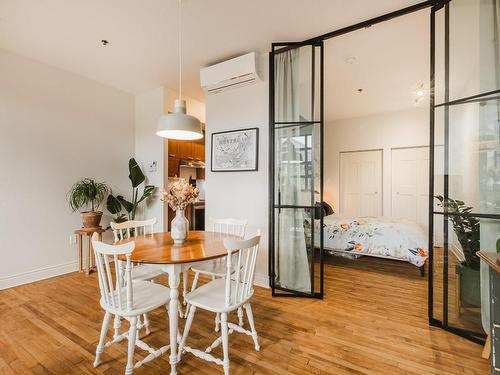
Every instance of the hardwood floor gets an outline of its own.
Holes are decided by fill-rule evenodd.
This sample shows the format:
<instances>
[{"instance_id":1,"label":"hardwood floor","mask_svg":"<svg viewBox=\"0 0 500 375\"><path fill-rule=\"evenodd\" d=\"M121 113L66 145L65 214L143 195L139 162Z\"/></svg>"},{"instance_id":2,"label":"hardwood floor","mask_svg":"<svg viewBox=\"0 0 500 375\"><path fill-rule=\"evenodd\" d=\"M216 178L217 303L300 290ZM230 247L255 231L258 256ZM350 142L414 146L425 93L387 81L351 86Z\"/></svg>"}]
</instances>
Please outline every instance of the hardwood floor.
<instances>
[{"instance_id":1,"label":"hardwood floor","mask_svg":"<svg viewBox=\"0 0 500 375\"><path fill-rule=\"evenodd\" d=\"M250 337L235 333L230 338L231 374L441 374L488 374L489 362L480 358L482 347L427 324L426 280L420 277L417 269L409 264L366 257L355 261L335 258L325 269L325 297L324 301L289 298L271 298L269 290L257 288L252 304L261 346L261 352L255 353ZM0 314L2 321L0 332L0 374L123 374L126 361L126 343L122 342L105 350L102 356L103 364L95 370L92 366L103 313L98 304L98 288L96 274L87 277L79 272L7 290L0 291ZM196 316L188 342L192 346L204 348L214 339L213 315L200 311ZM179 374L223 374L220 367L186 354L178 368ZM154 347L168 342L166 312L159 308L152 315L152 334L144 339ZM138 374L168 374L168 357L164 356L134 371ZM135 358L143 356L144 352L137 350ZM222 355L218 348L214 353Z\"/></svg>"}]
</instances>

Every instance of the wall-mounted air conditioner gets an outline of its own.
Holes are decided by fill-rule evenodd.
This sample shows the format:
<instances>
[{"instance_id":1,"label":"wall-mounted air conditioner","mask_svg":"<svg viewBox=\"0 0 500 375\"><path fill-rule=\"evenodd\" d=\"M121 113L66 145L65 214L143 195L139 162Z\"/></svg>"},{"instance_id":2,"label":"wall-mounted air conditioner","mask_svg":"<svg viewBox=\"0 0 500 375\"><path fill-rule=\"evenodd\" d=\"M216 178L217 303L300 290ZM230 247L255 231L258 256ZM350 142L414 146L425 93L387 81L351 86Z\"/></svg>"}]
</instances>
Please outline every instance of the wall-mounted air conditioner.
<instances>
[{"instance_id":1,"label":"wall-mounted air conditioner","mask_svg":"<svg viewBox=\"0 0 500 375\"><path fill-rule=\"evenodd\" d=\"M253 83L260 80L257 70L257 56L255 52L253 52L201 69L200 72L200 77L201 85L207 94L217 93L229 89L239 87Z\"/></svg>"}]
</instances>

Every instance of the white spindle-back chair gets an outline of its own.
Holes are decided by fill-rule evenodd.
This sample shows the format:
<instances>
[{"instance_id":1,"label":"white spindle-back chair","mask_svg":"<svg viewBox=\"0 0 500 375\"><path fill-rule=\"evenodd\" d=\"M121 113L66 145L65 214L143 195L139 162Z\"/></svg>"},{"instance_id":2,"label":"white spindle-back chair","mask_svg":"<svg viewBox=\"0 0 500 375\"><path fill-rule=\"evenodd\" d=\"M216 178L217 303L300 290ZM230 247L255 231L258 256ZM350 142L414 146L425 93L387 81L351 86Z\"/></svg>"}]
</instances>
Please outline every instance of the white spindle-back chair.
<instances>
[{"instance_id":1,"label":"white spindle-back chair","mask_svg":"<svg viewBox=\"0 0 500 375\"><path fill-rule=\"evenodd\" d=\"M215 279L187 294L186 298L190 306L188 316L178 351L178 359L180 360L183 350L191 353L203 359L223 366L225 375L229 375L229 355L228 336L235 331L251 336L254 342L255 350L260 350L251 307L249 302L254 292L253 285L260 238L260 230L257 236L246 240L239 240L225 239L224 244L228 252L226 259L226 276L222 279ZM187 337L197 308L221 314L221 327L222 335L218 338L204 351L185 346ZM228 313L236 310L243 306L247 313L250 330L246 330L241 326L227 321ZM222 343L224 357L222 361L209 353Z\"/></svg>"},{"instance_id":2,"label":"white spindle-back chair","mask_svg":"<svg viewBox=\"0 0 500 375\"><path fill-rule=\"evenodd\" d=\"M112 222L110 224L113 231L115 241L117 241L136 236L140 234L144 235L148 234L148 229L150 234L154 232L154 226L158 219L154 218L146 220L141 221L135 220L131 220L124 222L120 223L116 223Z\"/></svg>"},{"instance_id":3,"label":"white spindle-back chair","mask_svg":"<svg viewBox=\"0 0 500 375\"><path fill-rule=\"evenodd\" d=\"M96 233L91 237L97 266L99 285L101 295L100 304L105 311L100 337L96 352L94 367L100 365L100 357L105 348L128 338L128 359L125 374L130 375L135 368L160 356L169 350L169 345L164 346L156 351L137 337L138 328L137 323L141 314L145 314L161 306L168 306L170 298L170 289L164 286L146 281L132 281L132 273L131 254L135 247L135 242L132 241L121 245L109 245L99 241ZM130 322L129 331L117 336L105 344L106 335L112 315L125 318ZM133 357L135 346L149 352L149 356L134 364ZM127 261L120 261L120 257L125 257Z\"/></svg>"},{"instance_id":4,"label":"white spindle-back chair","mask_svg":"<svg viewBox=\"0 0 500 375\"><path fill-rule=\"evenodd\" d=\"M209 219L207 227L207 231L225 234L228 234L244 238L246 230L247 221L230 218L226 218L222 219ZM191 288L191 292L197 287L200 274L203 274L209 276L213 279L218 277L222 278L225 277L226 270L225 265L225 258L218 259L201 263L196 265L191 268L195 274ZM184 288L183 293L184 299L187 292L187 281L186 272L183 276L184 284ZM238 311L239 323L242 327L243 323L243 311L240 307ZM218 332L220 323L220 317L217 313L215 321L215 331ZM185 317L187 318L189 306L186 306Z\"/></svg>"},{"instance_id":5,"label":"white spindle-back chair","mask_svg":"<svg viewBox=\"0 0 500 375\"><path fill-rule=\"evenodd\" d=\"M119 223L110 222L110 225L114 236L114 240L117 241L139 236L144 236L154 233L154 226L157 221L156 217L151 219L141 221L137 220L131 220ZM164 273L158 266L150 265L144 265L136 266L132 265L132 280L152 281L156 278L163 275ZM143 323L139 320L138 326L141 328L145 326L146 334L150 334L150 326L147 314L145 314ZM119 335L120 322L119 318L115 315L114 324L115 336Z\"/></svg>"}]
</instances>

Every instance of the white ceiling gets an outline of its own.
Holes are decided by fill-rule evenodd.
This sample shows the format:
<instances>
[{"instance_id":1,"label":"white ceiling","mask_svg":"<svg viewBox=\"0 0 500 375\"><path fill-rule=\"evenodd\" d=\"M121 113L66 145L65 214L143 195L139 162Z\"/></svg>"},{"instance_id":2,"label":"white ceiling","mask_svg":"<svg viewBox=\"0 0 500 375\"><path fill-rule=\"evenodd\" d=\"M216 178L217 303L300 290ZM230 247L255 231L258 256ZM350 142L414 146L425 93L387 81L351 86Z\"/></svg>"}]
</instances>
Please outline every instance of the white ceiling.
<instances>
[{"instance_id":1,"label":"white ceiling","mask_svg":"<svg viewBox=\"0 0 500 375\"><path fill-rule=\"evenodd\" d=\"M132 93L138 93L162 85L175 88L178 84L177 71L177 0L0 0L0 47L34 59L87 77ZM417 3L418 0L202 0L183 0L184 48L183 58L185 94L203 100L203 94L199 86L199 72L200 68L249 51L267 52L272 41L298 41ZM387 30L382 33L384 39L369 37L373 44L363 46L363 32L360 32L358 49L338 54L338 59L351 54L359 58L353 68L371 65L371 70L359 75L352 73L353 84L345 82L339 86L347 92L351 85L364 85L368 93L375 84L380 88L382 73L370 82L369 75L386 65L388 56L382 53L391 37L397 37L400 45L407 43L406 52L417 53L411 47L419 39L407 32L409 40ZM336 42L345 49L355 47L340 39ZM408 77L404 84L411 85L419 77ZM395 61L391 65L396 72L404 68ZM354 106L363 104L357 100L344 98ZM109 40L110 44L104 48L100 43L101 38ZM340 99L333 96L332 102L344 103ZM345 70L340 61L333 62ZM334 75L328 85L335 84ZM336 59L335 55L328 55L328 59ZM418 25L418 32L424 29Z\"/></svg>"},{"instance_id":2,"label":"white ceiling","mask_svg":"<svg viewBox=\"0 0 500 375\"><path fill-rule=\"evenodd\" d=\"M430 10L423 10L329 40L325 43L325 119L330 120L365 116L371 114L396 111L426 106L428 102L429 76L429 29ZM423 83L425 95L416 107L414 102L418 88ZM355 61L350 64L345 61L354 56ZM357 89L364 89L360 94Z\"/></svg>"}]
</instances>

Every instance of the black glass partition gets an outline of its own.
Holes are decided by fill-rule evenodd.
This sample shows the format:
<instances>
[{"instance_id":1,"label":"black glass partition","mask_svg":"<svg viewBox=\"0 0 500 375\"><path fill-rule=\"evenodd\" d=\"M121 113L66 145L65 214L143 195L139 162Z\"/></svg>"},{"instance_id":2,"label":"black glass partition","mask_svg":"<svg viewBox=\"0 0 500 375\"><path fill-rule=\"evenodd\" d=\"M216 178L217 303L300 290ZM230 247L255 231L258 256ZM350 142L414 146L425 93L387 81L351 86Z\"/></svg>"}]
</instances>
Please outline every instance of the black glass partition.
<instances>
[{"instance_id":1,"label":"black glass partition","mask_svg":"<svg viewBox=\"0 0 500 375\"><path fill-rule=\"evenodd\" d=\"M272 207L270 215L270 278L273 295L299 296L323 298L323 260L322 217L316 216L318 203L322 202L323 186L323 42L316 43L274 43L270 56L270 195Z\"/></svg>"},{"instance_id":2,"label":"black glass partition","mask_svg":"<svg viewBox=\"0 0 500 375\"><path fill-rule=\"evenodd\" d=\"M500 134L499 33L499 4L497 0L480 1L454 0L433 6L431 14L431 146L429 220L430 257L429 262L429 317L431 324L437 325L478 342L484 342L485 328L489 326L489 312L481 309L482 301L488 301L487 289L488 271L482 268L475 251L495 251L495 244L500 235Z\"/></svg>"}]
</instances>

